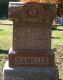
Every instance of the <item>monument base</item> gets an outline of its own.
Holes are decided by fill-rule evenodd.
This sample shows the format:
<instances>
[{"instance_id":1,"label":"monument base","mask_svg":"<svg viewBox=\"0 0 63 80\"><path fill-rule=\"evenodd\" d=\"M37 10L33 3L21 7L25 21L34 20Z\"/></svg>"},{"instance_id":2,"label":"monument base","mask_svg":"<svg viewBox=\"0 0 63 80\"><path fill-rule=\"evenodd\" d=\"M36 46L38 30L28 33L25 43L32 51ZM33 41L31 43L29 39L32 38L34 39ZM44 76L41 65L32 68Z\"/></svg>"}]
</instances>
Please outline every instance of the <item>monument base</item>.
<instances>
[{"instance_id":1,"label":"monument base","mask_svg":"<svg viewBox=\"0 0 63 80\"><path fill-rule=\"evenodd\" d=\"M3 80L59 80L58 76L59 78L58 74L58 70L57 67L20 67L10 68L8 65L8 60L5 64L3 71Z\"/></svg>"}]
</instances>

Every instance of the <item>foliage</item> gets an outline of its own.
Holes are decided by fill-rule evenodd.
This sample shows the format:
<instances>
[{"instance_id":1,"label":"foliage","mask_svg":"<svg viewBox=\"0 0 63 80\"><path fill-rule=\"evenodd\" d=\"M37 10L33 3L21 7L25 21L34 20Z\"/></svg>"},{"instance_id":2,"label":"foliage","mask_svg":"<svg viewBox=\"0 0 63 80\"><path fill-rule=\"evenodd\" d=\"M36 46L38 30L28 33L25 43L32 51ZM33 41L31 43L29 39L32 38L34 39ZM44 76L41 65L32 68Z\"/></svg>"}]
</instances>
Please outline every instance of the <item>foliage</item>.
<instances>
[{"instance_id":1,"label":"foliage","mask_svg":"<svg viewBox=\"0 0 63 80\"><path fill-rule=\"evenodd\" d=\"M8 17L8 7L9 1L20 1L18 0L0 0L0 18L3 17Z\"/></svg>"},{"instance_id":2,"label":"foliage","mask_svg":"<svg viewBox=\"0 0 63 80\"><path fill-rule=\"evenodd\" d=\"M17 2L21 0L8 0L10 1L14 2L13 1Z\"/></svg>"},{"instance_id":3,"label":"foliage","mask_svg":"<svg viewBox=\"0 0 63 80\"><path fill-rule=\"evenodd\" d=\"M8 15L8 0L0 0L0 17L3 17Z\"/></svg>"}]
</instances>

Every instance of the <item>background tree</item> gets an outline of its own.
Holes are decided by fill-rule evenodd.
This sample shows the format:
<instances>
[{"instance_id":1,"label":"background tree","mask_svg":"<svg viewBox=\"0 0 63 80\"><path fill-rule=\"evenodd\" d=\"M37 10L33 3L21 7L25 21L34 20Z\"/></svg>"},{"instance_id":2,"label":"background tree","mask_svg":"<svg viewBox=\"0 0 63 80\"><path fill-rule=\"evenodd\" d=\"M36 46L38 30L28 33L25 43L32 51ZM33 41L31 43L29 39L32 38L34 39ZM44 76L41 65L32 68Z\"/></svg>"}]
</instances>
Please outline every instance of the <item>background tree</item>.
<instances>
[{"instance_id":1,"label":"background tree","mask_svg":"<svg viewBox=\"0 0 63 80\"><path fill-rule=\"evenodd\" d=\"M8 12L8 0L0 0L0 17L2 17L6 16L7 18Z\"/></svg>"},{"instance_id":2,"label":"background tree","mask_svg":"<svg viewBox=\"0 0 63 80\"><path fill-rule=\"evenodd\" d=\"M15 1L16 2L20 0L0 0L0 18L8 17L8 7L9 1Z\"/></svg>"}]
</instances>

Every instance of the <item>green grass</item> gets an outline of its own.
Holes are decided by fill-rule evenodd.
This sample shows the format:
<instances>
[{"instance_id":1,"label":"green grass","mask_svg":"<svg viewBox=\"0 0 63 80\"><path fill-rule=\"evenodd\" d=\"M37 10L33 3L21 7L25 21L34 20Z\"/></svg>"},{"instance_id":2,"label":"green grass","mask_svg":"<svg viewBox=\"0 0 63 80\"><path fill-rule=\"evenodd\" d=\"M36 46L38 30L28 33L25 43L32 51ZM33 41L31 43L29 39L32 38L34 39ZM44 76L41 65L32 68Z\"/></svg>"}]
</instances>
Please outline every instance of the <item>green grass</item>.
<instances>
[{"instance_id":1,"label":"green grass","mask_svg":"<svg viewBox=\"0 0 63 80\"><path fill-rule=\"evenodd\" d=\"M3 50L8 50L12 45L12 25L0 25L0 49Z\"/></svg>"},{"instance_id":2,"label":"green grass","mask_svg":"<svg viewBox=\"0 0 63 80\"><path fill-rule=\"evenodd\" d=\"M58 66L59 72L59 78L63 80L63 26L58 26L56 30L52 30L52 38L51 43L52 47L55 51L55 57L56 65Z\"/></svg>"},{"instance_id":3,"label":"green grass","mask_svg":"<svg viewBox=\"0 0 63 80\"><path fill-rule=\"evenodd\" d=\"M2 68L5 62L8 55L4 53L8 53L5 51L9 50L10 47L12 47L12 35L13 29L12 25L0 25L0 80L1 80L2 72ZM56 60L55 60L57 65L59 69L59 74L61 79L63 80L63 57L62 59L63 53L63 26L59 26L59 28L58 26L56 30L52 30L52 36L51 45L53 49L54 47L55 52L55 56Z\"/></svg>"},{"instance_id":4,"label":"green grass","mask_svg":"<svg viewBox=\"0 0 63 80\"><path fill-rule=\"evenodd\" d=\"M56 48L56 46L61 45L63 44L63 26L59 26L59 28L58 26L56 30L52 30L52 48Z\"/></svg>"},{"instance_id":5,"label":"green grass","mask_svg":"<svg viewBox=\"0 0 63 80\"><path fill-rule=\"evenodd\" d=\"M12 25L0 25L0 80L2 80L2 69L6 60L8 55L6 54L10 47L12 47L12 27L13 29Z\"/></svg>"}]
</instances>

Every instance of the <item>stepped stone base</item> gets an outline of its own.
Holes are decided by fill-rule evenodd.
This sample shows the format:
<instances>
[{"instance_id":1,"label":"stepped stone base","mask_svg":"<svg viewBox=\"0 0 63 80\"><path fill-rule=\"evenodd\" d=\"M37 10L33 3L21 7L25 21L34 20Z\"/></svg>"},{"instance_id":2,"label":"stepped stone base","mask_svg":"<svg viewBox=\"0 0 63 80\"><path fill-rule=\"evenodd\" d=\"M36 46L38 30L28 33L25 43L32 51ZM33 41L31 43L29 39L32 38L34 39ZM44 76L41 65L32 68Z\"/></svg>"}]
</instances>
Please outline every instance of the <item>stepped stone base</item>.
<instances>
[{"instance_id":1,"label":"stepped stone base","mask_svg":"<svg viewBox=\"0 0 63 80\"><path fill-rule=\"evenodd\" d=\"M59 79L58 76L58 69L55 67L19 67L11 68L8 66L8 62L6 62L3 70L3 76L4 74L3 79L4 80L58 80Z\"/></svg>"}]
</instances>

